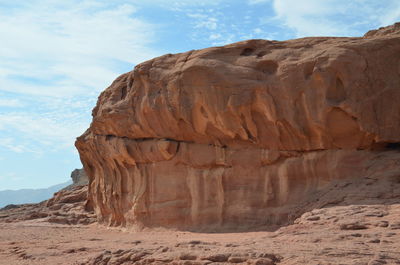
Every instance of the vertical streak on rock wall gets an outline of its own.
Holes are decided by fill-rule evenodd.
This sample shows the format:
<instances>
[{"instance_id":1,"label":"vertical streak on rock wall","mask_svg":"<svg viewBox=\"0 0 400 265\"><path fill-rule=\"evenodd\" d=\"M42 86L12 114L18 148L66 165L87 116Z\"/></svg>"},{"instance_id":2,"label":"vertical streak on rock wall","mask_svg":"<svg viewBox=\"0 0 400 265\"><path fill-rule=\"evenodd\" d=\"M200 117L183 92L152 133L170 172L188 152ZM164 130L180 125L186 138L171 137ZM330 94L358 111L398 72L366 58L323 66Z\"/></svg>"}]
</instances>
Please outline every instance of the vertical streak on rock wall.
<instances>
[{"instance_id":1,"label":"vertical streak on rock wall","mask_svg":"<svg viewBox=\"0 0 400 265\"><path fill-rule=\"evenodd\" d=\"M387 156L394 156L389 150L400 145L400 74L400 33L398 24L365 34L363 38L307 38L285 41L252 40L174 55L165 55L137 65L133 71L120 76L100 96L93 112L93 121L90 127L75 143L89 178L89 202L93 206L101 222L114 226L160 226L196 230L221 230L240 227L244 229L284 223L302 212L305 205L319 196L337 180L355 179L376 173L371 161L389 166ZM395 172L400 166L389 164Z\"/></svg>"}]
</instances>

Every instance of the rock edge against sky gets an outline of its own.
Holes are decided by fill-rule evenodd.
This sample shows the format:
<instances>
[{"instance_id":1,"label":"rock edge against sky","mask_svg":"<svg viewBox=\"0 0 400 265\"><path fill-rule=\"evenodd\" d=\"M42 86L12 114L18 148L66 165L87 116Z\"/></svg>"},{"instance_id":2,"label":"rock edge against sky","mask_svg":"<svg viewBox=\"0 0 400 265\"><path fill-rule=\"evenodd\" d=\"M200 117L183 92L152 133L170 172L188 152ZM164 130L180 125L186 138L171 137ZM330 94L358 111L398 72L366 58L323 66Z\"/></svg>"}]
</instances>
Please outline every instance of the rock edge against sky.
<instances>
[{"instance_id":1,"label":"rock edge against sky","mask_svg":"<svg viewBox=\"0 0 400 265\"><path fill-rule=\"evenodd\" d=\"M400 130L400 24L395 24L369 33L360 38L313 37L284 41L252 40L173 55L169 54L138 64L133 71L120 76L101 94L93 111L93 121L88 130L77 139L76 145L85 169L89 176L89 199L102 223L109 225L160 226L196 230L217 230L260 227L283 224L297 217L318 200L318 194L334 183L344 179L393 174L398 174L400 167L396 161Z\"/></svg>"}]
</instances>

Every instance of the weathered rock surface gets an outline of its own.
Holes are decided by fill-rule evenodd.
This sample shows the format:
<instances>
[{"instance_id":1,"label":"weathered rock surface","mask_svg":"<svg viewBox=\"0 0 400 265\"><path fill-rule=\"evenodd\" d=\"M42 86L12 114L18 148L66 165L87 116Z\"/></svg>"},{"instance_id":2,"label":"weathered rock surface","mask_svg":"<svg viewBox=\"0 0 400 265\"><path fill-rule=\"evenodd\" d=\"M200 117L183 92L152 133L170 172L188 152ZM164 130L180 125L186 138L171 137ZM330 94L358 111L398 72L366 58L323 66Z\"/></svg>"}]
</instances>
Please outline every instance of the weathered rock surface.
<instances>
[{"instance_id":1,"label":"weathered rock surface","mask_svg":"<svg viewBox=\"0 0 400 265\"><path fill-rule=\"evenodd\" d=\"M389 197L388 202L399 200L392 187L397 187L400 168L398 147L400 140L400 28L396 25L370 32L361 38L306 38L281 42L262 40L253 40L179 54L162 56L136 66L134 70L119 77L100 96L93 113L93 121L90 128L75 142L89 179L89 201L102 222L111 225L160 226L199 230L247 229L285 223L294 219L313 207L343 202L340 197L334 201L323 194L341 194L342 184L370 180L371 192L376 192L374 182L381 181L394 184L381 192L380 198ZM375 199L359 188L346 195L352 204Z\"/></svg>"},{"instance_id":2,"label":"weathered rock surface","mask_svg":"<svg viewBox=\"0 0 400 265\"><path fill-rule=\"evenodd\" d=\"M62 190L54 194L54 195L51 199L35 204L11 205L0 210L0 223L13 223L21 221L34 220L40 220L41 222L45 222L72 225L86 225L96 222L96 217L92 209L86 204L87 200L87 185L85 186L77 186Z\"/></svg>"},{"instance_id":3,"label":"weathered rock surface","mask_svg":"<svg viewBox=\"0 0 400 265\"><path fill-rule=\"evenodd\" d=\"M86 185L89 183L88 177L85 172L84 169L76 169L71 172L71 178L73 181L73 185L77 186Z\"/></svg>"},{"instance_id":4,"label":"weathered rock surface","mask_svg":"<svg viewBox=\"0 0 400 265\"><path fill-rule=\"evenodd\" d=\"M78 186L84 186L88 185L89 181L88 177L86 173L83 168L79 169L74 169L71 173L72 184L64 188L65 189L71 189Z\"/></svg>"},{"instance_id":5,"label":"weathered rock surface","mask_svg":"<svg viewBox=\"0 0 400 265\"><path fill-rule=\"evenodd\" d=\"M0 210L0 223L11 223L32 220L39 220L43 222L55 223L71 225L84 225L96 222L96 217L90 204L87 203L88 186L87 185L88 179L83 169L76 169L70 174L74 183L55 193L53 197L48 200L33 204L9 205L1 209Z\"/></svg>"}]
</instances>

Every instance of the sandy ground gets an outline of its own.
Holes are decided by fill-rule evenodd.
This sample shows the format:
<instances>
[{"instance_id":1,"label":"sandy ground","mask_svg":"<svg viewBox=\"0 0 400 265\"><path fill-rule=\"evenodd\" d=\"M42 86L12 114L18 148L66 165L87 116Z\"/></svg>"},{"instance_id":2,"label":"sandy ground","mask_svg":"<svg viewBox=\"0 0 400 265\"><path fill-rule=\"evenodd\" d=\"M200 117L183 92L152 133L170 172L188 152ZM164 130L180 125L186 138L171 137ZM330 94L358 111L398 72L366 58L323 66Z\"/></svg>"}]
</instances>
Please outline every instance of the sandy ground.
<instances>
[{"instance_id":1,"label":"sandy ground","mask_svg":"<svg viewBox=\"0 0 400 265\"><path fill-rule=\"evenodd\" d=\"M14 223L0 224L0 264L113 264L222 264L226 263L249 264L373 264L400 264L400 203L391 205L363 205L341 206L320 209L305 213L292 224L272 232L220 233L199 233L183 232L155 229L134 232L123 229L111 229L94 224L85 226L52 224L39 219Z\"/></svg>"}]
</instances>

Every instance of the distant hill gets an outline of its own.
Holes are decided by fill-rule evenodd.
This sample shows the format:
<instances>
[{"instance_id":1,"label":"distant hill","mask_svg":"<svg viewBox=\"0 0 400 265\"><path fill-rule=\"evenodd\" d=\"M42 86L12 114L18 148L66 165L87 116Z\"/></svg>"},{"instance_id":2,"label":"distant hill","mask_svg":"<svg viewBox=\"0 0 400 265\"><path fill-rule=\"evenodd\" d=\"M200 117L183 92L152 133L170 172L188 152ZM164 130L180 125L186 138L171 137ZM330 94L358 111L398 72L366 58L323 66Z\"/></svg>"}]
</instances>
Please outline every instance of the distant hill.
<instances>
[{"instance_id":1,"label":"distant hill","mask_svg":"<svg viewBox=\"0 0 400 265\"><path fill-rule=\"evenodd\" d=\"M35 203L43 201L48 199L52 197L54 193L72 184L72 180L67 182L52 186L48 188L40 189L30 189L10 190L6 190L0 191L0 208L10 204L16 204Z\"/></svg>"}]
</instances>

